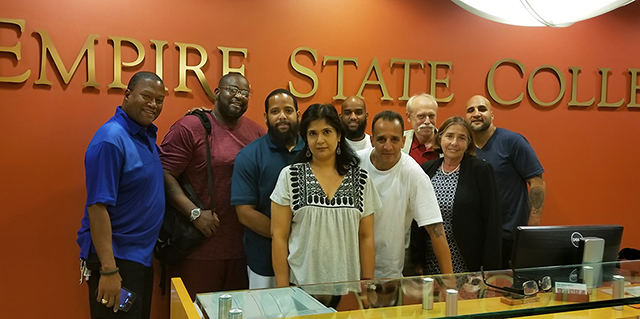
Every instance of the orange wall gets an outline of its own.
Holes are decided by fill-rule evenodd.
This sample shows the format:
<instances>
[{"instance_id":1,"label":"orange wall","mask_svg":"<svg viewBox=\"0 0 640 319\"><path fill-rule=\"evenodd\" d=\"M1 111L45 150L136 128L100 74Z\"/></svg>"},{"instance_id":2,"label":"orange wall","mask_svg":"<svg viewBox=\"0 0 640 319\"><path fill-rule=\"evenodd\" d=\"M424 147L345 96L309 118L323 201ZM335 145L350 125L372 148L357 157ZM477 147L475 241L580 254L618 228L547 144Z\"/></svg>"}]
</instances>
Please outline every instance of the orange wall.
<instances>
[{"instance_id":1,"label":"orange wall","mask_svg":"<svg viewBox=\"0 0 640 319\"><path fill-rule=\"evenodd\" d=\"M380 102L380 88L371 85L364 92L371 116L384 108L402 112L405 104L396 99L402 95L402 67L388 68L391 58L424 60L426 69L411 68L410 94L429 90L429 68L425 61L451 61L451 71L441 70L437 77L450 76L450 86L437 91L440 98L454 93L453 101L440 105L439 123L451 115L462 114L466 100L475 93L486 94L486 76L493 63L504 58L516 59L526 65L524 80L510 67L499 68L496 77L497 92L507 100L526 90L526 79L537 65L558 66L567 80L568 92L556 106L538 107L527 97L516 106L495 108L495 124L523 133L532 143L546 170L547 194L543 224L584 224L617 223L625 225L624 245L639 247L640 237L633 216L640 203L636 190L640 172L635 165L639 156L637 127L640 113L625 106L629 101L629 68L639 68L640 2L599 17L562 29L514 27L483 20L446 1L398 0L369 0L173 1L60 1L10 0L0 2L0 18L25 19L26 27L20 35L16 27L0 23L0 47L12 46L19 40L22 46L20 62L8 53L0 53L0 77L18 75L31 69L31 76L22 84L0 83L0 144L3 148L0 158L1 197L0 230L1 273L3 277L0 310L5 318L87 318L88 312L86 286L78 286L78 250L75 239L85 200L83 153L95 130L110 117L122 99L122 91L106 89L113 79L113 46L106 40L110 36L132 37L144 43L147 55L142 66L123 70L125 82L137 70L155 70L155 53L149 39L169 41L164 53L164 79L170 90L163 113L157 122L162 137L174 121L190 107L211 104L193 73L187 77L192 93L176 93L179 54L174 42L196 43L204 47L210 58L203 71L213 86L221 74L222 58L217 46L247 48L248 58L232 57L232 67L244 65L254 93L247 115L262 124L263 100L267 93L292 81L298 91L309 91L310 81L289 67L289 56L296 47L316 48L319 62L312 63L308 55L297 56L298 61L318 74L320 87L314 97L301 100L303 108L314 102L328 102L336 93L336 62L322 66L323 56L358 57L358 68L347 62L344 74L344 93L355 95L372 60L377 58L392 101ZM86 78L86 59L67 86L48 60L47 72L52 86L34 85L40 71L40 44L35 29L48 31L68 69L90 33L99 35L95 46L98 89L82 89ZM570 66L581 66L579 100L600 99L600 76L597 68L611 67L608 102L626 99L622 107L611 109L567 106L571 84ZM547 72L535 77L535 90L541 100L550 102L558 93L557 80ZM154 318L167 318L159 298L154 299ZM124 61L133 61L136 53L129 47L123 49ZM198 64L199 57L191 52L188 64Z\"/></svg>"}]
</instances>

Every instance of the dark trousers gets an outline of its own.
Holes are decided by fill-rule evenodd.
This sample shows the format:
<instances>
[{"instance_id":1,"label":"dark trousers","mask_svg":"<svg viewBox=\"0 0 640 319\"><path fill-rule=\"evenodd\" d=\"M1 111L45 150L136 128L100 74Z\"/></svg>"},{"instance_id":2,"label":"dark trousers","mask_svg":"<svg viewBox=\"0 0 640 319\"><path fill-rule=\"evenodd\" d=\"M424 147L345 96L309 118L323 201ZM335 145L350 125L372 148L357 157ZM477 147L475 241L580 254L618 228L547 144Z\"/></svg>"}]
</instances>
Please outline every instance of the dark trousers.
<instances>
[{"instance_id":1,"label":"dark trousers","mask_svg":"<svg viewBox=\"0 0 640 319\"><path fill-rule=\"evenodd\" d=\"M509 269L511 268L509 263L511 259L514 242L513 240L503 239L502 242L502 268L505 269Z\"/></svg>"},{"instance_id":2,"label":"dark trousers","mask_svg":"<svg viewBox=\"0 0 640 319\"><path fill-rule=\"evenodd\" d=\"M169 273L170 277L181 277L184 284L192 299L195 300L195 295L199 293L248 289L249 285L248 280L247 267L245 258L239 259L215 260L198 260L186 259L178 265L169 268Z\"/></svg>"},{"instance_id":3,"label":"dark trousers","mask_svg":"<svg viewBox=\"0 0 640 319\"><path fill-rule=\"evenodd\" d=\"M122 281L121 286L136 294L136 298L132 304L128 312L120 311L113 313L113 307L106 307L96 300L98 287L100 276L100 264L96 254L91 254L87 261L87 268L91 271L91 275L88 281L89 293L89 301L91 318L96 319L149 319L151 307L153 280L153 267L147 267L139 263L131 261L119 259L115 259Z\"/></svg>"}]
</instances>

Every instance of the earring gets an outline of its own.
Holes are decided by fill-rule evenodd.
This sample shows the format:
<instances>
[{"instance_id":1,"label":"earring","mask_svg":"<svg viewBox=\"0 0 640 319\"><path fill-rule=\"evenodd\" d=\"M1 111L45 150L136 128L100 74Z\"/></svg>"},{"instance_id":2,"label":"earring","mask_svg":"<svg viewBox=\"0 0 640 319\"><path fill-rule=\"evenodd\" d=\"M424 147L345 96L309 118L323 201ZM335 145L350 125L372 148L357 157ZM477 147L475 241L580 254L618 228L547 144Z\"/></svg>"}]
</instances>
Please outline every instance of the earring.
<instances>
[{"instance_id":1,"label":"earring","mask_svg":"<svg viewBox=\"0 0 640 319\"><path fill-rule=\"evenodd\" d=\"M340 144L339 140L337 146L336 150L336 154L339 155L341 154Z\"/></svg>"},{"instance_id":2,"label":"earring","mask_svg":"<svg viewBox=\"0 0 640 319\"><path fill-rule=\"evenodd\" d=\"M305 156L310 158L312 155L309 149L307 149Z\"/></svg>"}]
</instances>

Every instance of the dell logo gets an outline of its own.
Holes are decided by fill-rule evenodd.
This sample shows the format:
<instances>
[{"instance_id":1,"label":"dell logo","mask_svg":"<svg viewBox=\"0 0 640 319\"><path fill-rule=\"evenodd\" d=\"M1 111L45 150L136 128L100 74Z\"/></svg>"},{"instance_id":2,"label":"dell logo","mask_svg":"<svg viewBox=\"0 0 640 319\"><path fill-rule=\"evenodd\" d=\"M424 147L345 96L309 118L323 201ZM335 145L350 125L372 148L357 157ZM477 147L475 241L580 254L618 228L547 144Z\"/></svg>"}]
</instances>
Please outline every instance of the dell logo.
<instances>
[{"instance_id":1,"label":"dell logo","mask_svg":"<svg viewBox=\"0 0 640 319\"><path fill-rule=\"evenodd\" d=\"M573 232L571 235L571 242L577 249L579 246L580 240L584 238L583 237L579 232Z\"/></svg>"},{"instance_id":2,"label":"dell logo","mask_svg":"<svg viewBox=\"0 0 640 319\"><path fill-rule=\"evenodd\" d=\"M579 269L573 269L571 273L570 274L569 281L573 283L579 282L578 281L578 275Z\"/></svg>"}]
</instances>

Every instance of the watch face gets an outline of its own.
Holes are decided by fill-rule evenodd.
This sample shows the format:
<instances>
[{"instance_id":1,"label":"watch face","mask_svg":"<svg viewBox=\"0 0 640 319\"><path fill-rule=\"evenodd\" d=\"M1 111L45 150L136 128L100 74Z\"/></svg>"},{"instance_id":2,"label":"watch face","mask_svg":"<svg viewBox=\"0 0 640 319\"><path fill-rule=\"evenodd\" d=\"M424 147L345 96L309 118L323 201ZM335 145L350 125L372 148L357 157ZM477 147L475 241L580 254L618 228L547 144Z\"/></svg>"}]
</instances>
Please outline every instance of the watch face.
<instances>
[{"instance_id":1,"label":"watch face","mask_svg":"<svg viewBox=\"0 0 640 319\"><path fill-rule=\"evenodd\" d=\"M190 220L193 221L199 217L200 217L201 213L201 210L198 208L194 209L193 209L190 214Z\"/></svg>"}]
</instances>

